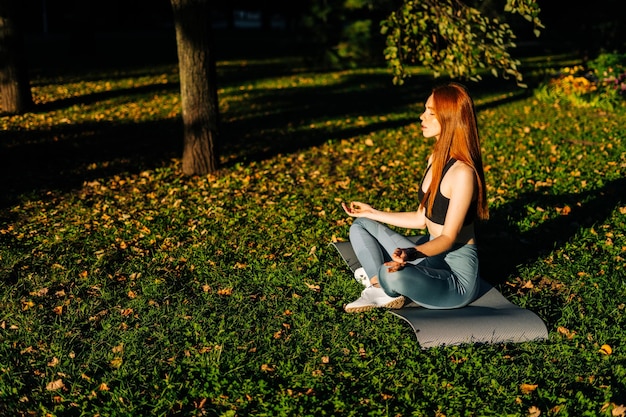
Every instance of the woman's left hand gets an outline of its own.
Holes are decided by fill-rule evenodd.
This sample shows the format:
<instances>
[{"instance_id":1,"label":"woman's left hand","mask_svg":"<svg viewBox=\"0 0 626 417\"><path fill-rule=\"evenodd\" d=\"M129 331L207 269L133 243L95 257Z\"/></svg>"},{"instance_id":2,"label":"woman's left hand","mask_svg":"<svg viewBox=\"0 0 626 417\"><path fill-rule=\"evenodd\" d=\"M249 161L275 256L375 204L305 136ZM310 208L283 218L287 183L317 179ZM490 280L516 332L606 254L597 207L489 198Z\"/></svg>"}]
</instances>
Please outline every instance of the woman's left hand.
<instances>
[{"instance_id":1,"label":"woman's left hand","mask_svg":"<svg viewBox=\"0 0 626 417\"><path fill-rule=\"evenodd\" d=\"M388 272L393 273L401 270L405 267L406 263L407 262L402 262L390 261L383 264L388 267Z\"/></svg>"},{"instance_id":2,"label":"woman's left hand","mask_svg":"<svg viewBox=\"0 0 626 417\"><path fill-rule=\"evenodd\" d=\"M400 263L404 263L412 261L424 256L414 247L410 247L408 248L396 248L394 252L393 252L391 256L393 261Z\"/></svg>"}]
</instances>

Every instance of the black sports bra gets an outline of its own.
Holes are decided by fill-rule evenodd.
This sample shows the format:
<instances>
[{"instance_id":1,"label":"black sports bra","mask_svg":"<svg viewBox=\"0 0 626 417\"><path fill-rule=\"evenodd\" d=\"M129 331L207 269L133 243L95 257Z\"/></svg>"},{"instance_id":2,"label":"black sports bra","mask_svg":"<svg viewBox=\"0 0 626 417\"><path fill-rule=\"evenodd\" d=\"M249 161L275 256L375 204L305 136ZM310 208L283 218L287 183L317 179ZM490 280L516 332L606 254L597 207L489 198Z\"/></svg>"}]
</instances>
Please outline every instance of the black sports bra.
<instances>
[{"instance_id":1,"label":"black sports bra","mask_svg":"<svg viewBox=\"0 0 626 417\"><path fill-rule=\"evenodd\" d=\"M448 171L457 160L452 157L445 166L443 170L441 180L437 188L437 191L433 205L431 215L426 217L433 222L440 225L444 224L448 209L450 200L442 194L440 189L441 185L441 182ZM466 214L463 225L465 226L471 224L474 220L477 208L477 203L474 199L471 203ZM421 183L418 192L418 197L420 202L424 199L425 193L422 189ZM424 174L424 179L431 166L429 164Z\"/></svg>"}]
</instances>

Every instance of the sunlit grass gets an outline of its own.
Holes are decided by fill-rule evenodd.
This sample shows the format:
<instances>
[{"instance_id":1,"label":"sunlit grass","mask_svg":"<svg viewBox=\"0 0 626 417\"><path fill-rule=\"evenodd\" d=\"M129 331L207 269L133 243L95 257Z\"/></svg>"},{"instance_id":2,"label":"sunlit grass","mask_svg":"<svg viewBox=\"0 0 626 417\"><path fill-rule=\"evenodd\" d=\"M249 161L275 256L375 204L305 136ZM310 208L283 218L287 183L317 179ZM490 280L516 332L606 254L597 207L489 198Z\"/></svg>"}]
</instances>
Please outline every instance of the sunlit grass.
<instances>
[{"instance_id":1,"label":"sunlit grass","mask_svg":"<svg viewBox=\"0 0 626 417\"><path fill-rule=\"evenodd\" d=\"M0 312L0 412L9 415L406 415L528 415L538 410L545 415L618 415L625 393L624 323L626 231L624 114L552 106L485 83L471 86L477 99L492 219L480 228L484 273L512 301L536 312L548 323L549 341L511 345L475 345L421 350L407 324L386 312L346 315L341 306L358 296L359 288L329 242L347 238L349 222L338 203L358 198L382 209L407 210L414 208L416 188L432 143L421 137L417 116L434 81L422 73L402 87L394 87L386 69L319 71L260 60L220 64L220 101L223 125L222 169L217 176L181 177L177 144L182 140L174 69L135 77L122 74L87 82L57 80L34 88L36 102L54 107L18 117L3 117L2 149L22 171L5 172L18 182L20 172L28 172L28 183L13 183L0 211ZM46 165L31 165L25 148L35 143L51 155ZM256 65L266 67L261 77L252 69Z\"/></svg>"}]
</instances>

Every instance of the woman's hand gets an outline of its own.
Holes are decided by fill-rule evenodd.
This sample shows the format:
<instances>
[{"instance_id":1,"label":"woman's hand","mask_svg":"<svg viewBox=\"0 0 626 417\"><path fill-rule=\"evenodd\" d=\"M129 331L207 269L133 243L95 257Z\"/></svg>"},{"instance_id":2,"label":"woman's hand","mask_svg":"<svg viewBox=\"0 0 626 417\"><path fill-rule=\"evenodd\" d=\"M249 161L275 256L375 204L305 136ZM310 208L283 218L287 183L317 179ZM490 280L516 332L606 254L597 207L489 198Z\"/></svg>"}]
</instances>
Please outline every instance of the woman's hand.
<instances>
[{"instance_id":1,"label":"woman's hand","mask_svg":"<svg viewBox=\"0 0 626 417\"><path fill-rule=\"evenodd\" d=\"M423 256L423 254L414 247L407 248L396 248L393 254L391 255L393 260L398 263L404 263L408 262L413 261Z\"/></svg>"},{"instance_id":2,"label":"woman's hand","mask_svg":"<svg viewBox=\"0 0 626 417\"><path fill-rule=\"evenodd\" d=\"M424 256L414 247L409 248L397 248L392 255L392 260L384 264L388 267L388 272L396 272L402 270L406 265L406 263L417 259Z\"/></svg>"},{"instance_id":3,"label":"woman's hand","mask_svg":"<svg viewBox=\"0 0 626 417\"><path fill-rule=\"evenodd\" d=\"M406 263L407 262L402 262L390 261L383 264L388 267L388 272L393 273L401 270L405 267Z\"/></svg>"},{"instance_id":4,"label":"woman's hand","mask_svg":"<svg viewBox=\"0 0 626 417\"><path fill-rule=\"evenodd\" d=\"M374 212L374 209L369 205L364 203L358 202L350 202L348 206L347 204L342 202L342 206L344 210L349 216L356 217L361 217L365 216Z\"/></svg>"}]
</instances>

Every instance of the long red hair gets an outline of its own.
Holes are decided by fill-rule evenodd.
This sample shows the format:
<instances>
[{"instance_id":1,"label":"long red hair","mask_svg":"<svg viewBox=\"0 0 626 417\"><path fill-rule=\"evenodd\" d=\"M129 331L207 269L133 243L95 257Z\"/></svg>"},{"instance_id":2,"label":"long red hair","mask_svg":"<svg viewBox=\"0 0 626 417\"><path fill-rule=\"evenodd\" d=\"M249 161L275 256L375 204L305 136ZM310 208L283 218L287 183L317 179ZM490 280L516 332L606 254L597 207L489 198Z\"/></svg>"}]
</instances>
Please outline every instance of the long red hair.
<instances>
[{"instance_id":1,"label":"long red hair","mask_svg":"<svg viewBox=\"0 0 626 417\"><path fill-rule=\"evenodd\" d=\"M441 132L439 138L434 145L432 163L432 180L422 202L430 216L439 184L442 178L442 172L447 162L452 158L463 162L472 168L476 176L477 190L477 218L486 220L489 216L484 174L475 108L473 101L463 85L456 83L452 83L437 87L432 90L433 103L435 115L441 126Z\"/></svg>"}]
</instances>

